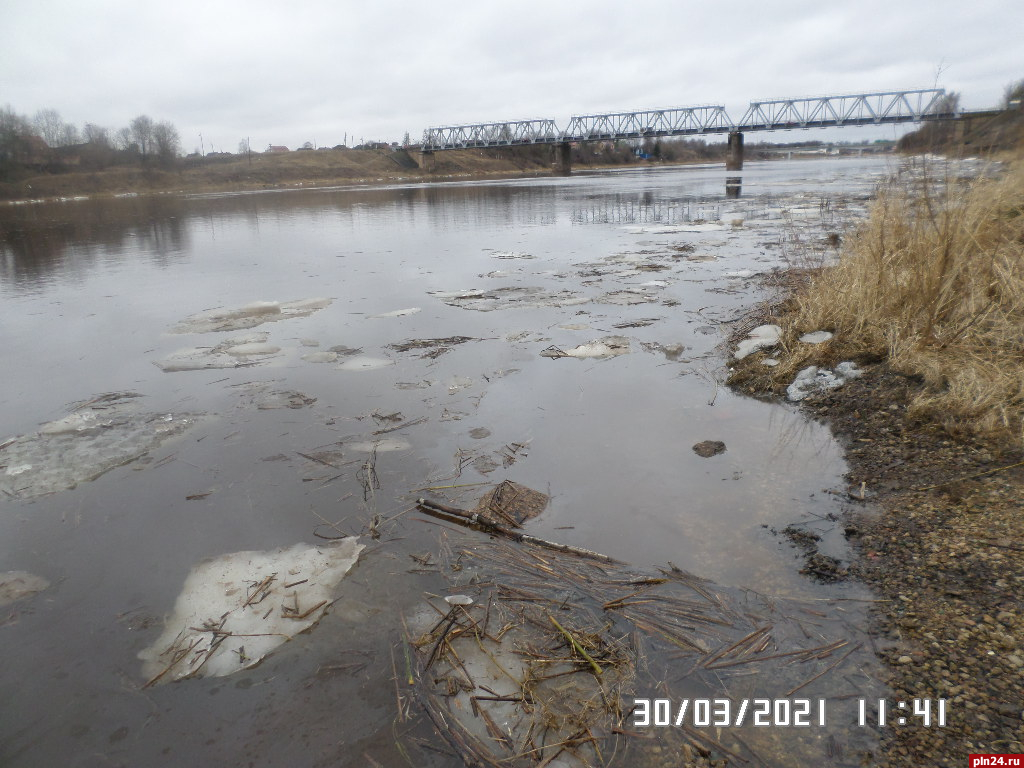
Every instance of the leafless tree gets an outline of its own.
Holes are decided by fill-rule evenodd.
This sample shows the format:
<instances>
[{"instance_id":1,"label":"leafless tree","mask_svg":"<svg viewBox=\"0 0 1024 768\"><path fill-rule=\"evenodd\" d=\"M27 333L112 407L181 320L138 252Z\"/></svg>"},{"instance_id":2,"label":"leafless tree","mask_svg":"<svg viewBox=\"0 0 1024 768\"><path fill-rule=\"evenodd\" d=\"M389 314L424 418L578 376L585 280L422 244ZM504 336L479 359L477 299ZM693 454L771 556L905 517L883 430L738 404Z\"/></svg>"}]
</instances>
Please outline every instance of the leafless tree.
<instances>
[{"instance_id":1,"label":"leafless tree","mask_svg":"<svg viewBox=\"0 0 1024 768\"><path fill-rule=\"evenodd\" d=\"M165 166L171 166L180 153L180 136L174 125L167 121L163 121L153 126L152 135L153 148L160 163Z\"/></svg>"},{"instance_id":2,"label":"leafless tree","mask_svg":"<svg viewBox=\"0 0 1024 768\"><path fill-rule=\"evenodd\" d=\"M136 145L140 154L145 158L152 150L154 124L152 119L146 115L139 115L130 122L128 126L132 143Z\"/></svg>"}]
</instances>

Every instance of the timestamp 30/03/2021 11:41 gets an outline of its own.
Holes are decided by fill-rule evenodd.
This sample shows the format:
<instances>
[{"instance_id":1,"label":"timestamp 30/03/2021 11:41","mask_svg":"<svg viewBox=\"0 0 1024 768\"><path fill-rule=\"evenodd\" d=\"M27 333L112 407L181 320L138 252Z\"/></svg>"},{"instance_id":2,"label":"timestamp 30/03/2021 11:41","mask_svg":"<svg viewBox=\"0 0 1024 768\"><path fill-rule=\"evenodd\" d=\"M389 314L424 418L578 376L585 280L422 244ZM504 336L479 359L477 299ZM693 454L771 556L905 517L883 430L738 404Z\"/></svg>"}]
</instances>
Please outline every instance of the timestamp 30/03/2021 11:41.
<instances>
[{"instance_id":1,"label":"timestamp 30/03/2021 11:41","mask_svg":"<svg viewBox=\"0 0 1024 768\"><path fill-rule=\"evenodd\" d=\"M635 698L632 714L634 728L683 726L728 728L749 725L756 727L825 727L828 722L828 701L824 699L743 699L736 701L722 698L710 699L665 699ZM856 725L878 727L916 725L923 727L945 727L947 715L947 703L945 699L915 699L891 702L885 699L858 699Z\"/></svg>"}]
</instances>

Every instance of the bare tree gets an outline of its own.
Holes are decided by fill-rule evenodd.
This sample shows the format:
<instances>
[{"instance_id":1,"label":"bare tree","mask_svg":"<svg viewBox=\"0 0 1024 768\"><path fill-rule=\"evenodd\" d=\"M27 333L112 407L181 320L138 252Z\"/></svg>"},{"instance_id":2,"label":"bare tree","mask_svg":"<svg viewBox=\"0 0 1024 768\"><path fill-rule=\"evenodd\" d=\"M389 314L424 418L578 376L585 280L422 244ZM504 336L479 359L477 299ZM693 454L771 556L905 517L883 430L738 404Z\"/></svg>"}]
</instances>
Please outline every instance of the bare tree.
<instances>
[{"instance_id":1,"label":"bare tree","mask_svg":"<svg viewBox=\"0 0 1024 768\"><path fill-rule=\"evenodd\" d=\"M60 146L60 134L64 124L58 111L49 108L40 110L35 114L32 120L32 124L39 136L51 147Z\"/></svg>"},{"instance_id":2,"label":"bare tree","mask_svg":"<svg viewBox=\"0 0 1024 768\"><path fill-rule=\"evenodd\" d=\"M154 124L152 119L146 115L139 115L130 122L128 126L132 143L136 145L139 153L145 158L150 153L152 148Z\"/></svg>"},{"instance_id":3,"label":"bare tree","mask_svg":"<svg viewBox=\"0 0 1024 768\"><path fill-rule=\"evenodd\" d=\"M1012 105L1021 109L1021 103L1024 98L1024 78L1006 86L1002 105L1004 109L1009 109Z\"/></svg>"},{"instance_id":4,"label":"bare tree","mask_svg":"<svg viewBox=\"0 0 1024 768\"><path fill-rule=\"evenodd\" d=\"M131 151L134 145L134 141L131 129L127 127L123 127L117 131L114 137L114 143L117 148L123 151Z\"/></svg>"},{"instance_id":5,"label":"bare tree","mask_svg":"<svg viewBox=\"0 0 1024 768\"><path fill-rule=\"evenodd\" d=\"M82 137L84 142L104 147L112 147L112 142L109 129L105 127L92 123L87 123L83 126Z\"/></svg>"},{"instance_id":6,"label":"bare tree","mask_svg":"<svg viewBox=\"0 0 1024 768\"><path fill-rule=\"evenodd\" d=\"M166 167L172 165L180 153L180 136L174 125L167 121L163 121L152 127L151 135L152 147L160 163Z\"/></svg>"},{"instance_id":7,"label":"bare tree","mask_svg":"<svg viewBox=\"0 0 1024 768\"><path fill-rule=\"evenodd\" d=\"M18 114L9 106L0 107L0 179L9 177L17 168L30 160L33 150L32 145L36 132L31 122L26 118Z\"/></svg>"}]
</instances>

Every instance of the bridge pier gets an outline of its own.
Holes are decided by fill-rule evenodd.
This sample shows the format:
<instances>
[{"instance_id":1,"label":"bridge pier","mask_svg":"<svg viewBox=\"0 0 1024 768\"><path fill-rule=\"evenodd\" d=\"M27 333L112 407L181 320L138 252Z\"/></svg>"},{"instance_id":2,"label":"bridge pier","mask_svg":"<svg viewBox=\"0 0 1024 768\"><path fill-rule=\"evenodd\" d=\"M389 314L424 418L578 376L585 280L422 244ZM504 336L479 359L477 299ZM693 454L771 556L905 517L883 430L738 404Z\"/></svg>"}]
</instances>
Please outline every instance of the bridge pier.
<instances>
[{"instance_id":1,"label":"bridge pier","mask_svg":"<svg viewBox=\"0 0 1024 768\"><path fill-rule=\"evenodd\" d=\"M743 164L743 134L738 131L728 133L728 154L726 162L726 170L733 171L742 170Z\"/></svg>"},{"instance_id":2,"label":"bridge pier","mask_svg":"<svg viewBox=\"0 0 1024 768\"><path fill-rule=\"evenodd\" d=\"M558 175L571 176L571 171L572 149L570 142L563 142L556 145L555 150L556 154L555 165L555 171Z\"/></svg>"},{"instance_id":3,"label":"bridge pier","mask_svg":"<svg viewBox=\"0 0 1024 768\"><path fill-rule=\"evenodd\" d=\"M421 170L428 172L434 171L434 151L420 151L418 159L418 163Z\"/></svg>"}]
</instances>

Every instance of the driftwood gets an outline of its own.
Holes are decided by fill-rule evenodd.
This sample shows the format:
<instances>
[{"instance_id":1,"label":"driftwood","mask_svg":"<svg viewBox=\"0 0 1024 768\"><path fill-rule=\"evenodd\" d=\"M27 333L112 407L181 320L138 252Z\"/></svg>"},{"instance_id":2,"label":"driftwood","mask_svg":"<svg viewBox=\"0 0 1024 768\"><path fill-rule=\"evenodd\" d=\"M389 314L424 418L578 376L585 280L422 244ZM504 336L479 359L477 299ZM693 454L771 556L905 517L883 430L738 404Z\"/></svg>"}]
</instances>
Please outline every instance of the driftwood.
<instances>
[{"instance_id":1,"label":"driftwood","mask_svg":"<svg viewBox=\"0 0 1024 768\"><path fill-rule=\"evenodd\" d=\"M532 544L554 550L608 563L621 563L609 556L586 549L558 543L524 534L494 522L477 513L453 507L419 497L416 503L419 508L428 513L448 518L456 518L456 522L465 521L470 524L478 526L489 533L501 536L519 542Z\"/></svg>"}]
</instances>

